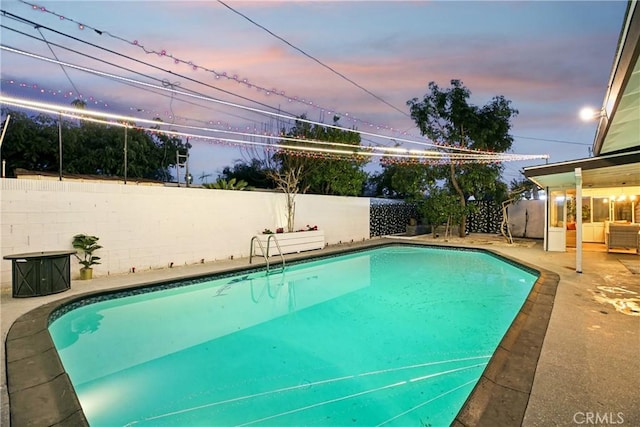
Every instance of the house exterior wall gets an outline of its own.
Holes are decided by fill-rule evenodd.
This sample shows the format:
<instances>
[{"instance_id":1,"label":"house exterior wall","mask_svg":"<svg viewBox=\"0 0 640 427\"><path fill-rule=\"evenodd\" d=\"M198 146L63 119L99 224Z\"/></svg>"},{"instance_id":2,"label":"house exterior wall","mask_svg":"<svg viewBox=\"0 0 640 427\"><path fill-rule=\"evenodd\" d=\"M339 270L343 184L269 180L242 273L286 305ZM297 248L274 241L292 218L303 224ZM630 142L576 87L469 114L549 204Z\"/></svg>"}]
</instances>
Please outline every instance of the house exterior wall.
<instances>
[{"instance_id":1,"label":"house exterior wall","mask_svg":"<svg viewBox=\"0 0 640 427\"><path fill-rule=\"evenodd\" d=\"M1 179L0 208L0 255L70 249L73 235L83 233L99 236L103 248L96 252L103 264L94 267L94 276L125 273L134 267L138 270L168 267L169 263L181 265L238 257L248 257L251 237L261 233L266 227L272 230L286 225L285 194L269 192L211 190L199 188L158 187L100 183L20 179ZM316 225L325 232L325 239L328 244L369 239L369 198L362 198L299 194L296 199L295 230ZM11 287L11 261L2 259L0 285L4 289ZM72 277L78 277L80 265L72 259Z\"/></svg>"}]
</instances>

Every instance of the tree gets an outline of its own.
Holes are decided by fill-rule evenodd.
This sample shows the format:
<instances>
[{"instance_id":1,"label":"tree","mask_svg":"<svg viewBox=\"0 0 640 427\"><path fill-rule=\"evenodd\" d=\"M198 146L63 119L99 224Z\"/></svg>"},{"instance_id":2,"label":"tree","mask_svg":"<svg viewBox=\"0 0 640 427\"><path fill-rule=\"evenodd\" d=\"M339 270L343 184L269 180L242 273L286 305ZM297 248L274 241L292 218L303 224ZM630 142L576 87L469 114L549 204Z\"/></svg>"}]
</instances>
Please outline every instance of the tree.
<instances>
[{"instance_id":1,"label":"tree","mask_svg":"<svg viewBox=\"0 0 640 427\"><path fill-rule=\"evenodd\" d=\"M235 177L244 179L250 184L256 179L266 181L269 187L278 189L286 195L287 231L294 231L295 199L298 193L312 192L320 194L357 195L362 193L368 175L361 169L368 160L354 157L338 159L328 158L322 153L315 151L303 151L302 148L319 148L318 141L337 142L348 146L342 150L357 152L360 144L360 136L355 132L306 123L304 114L287 132L285 128L280 130L280 135L286 135L286 139L282 139L278 145L296 146L301 149L283 149L279 147L274 151L271 147L262 151L250 148L245 151L250 161L236 162L233 169L225 168L222 175L226 178ZM334 116L333 123L336 127L340 118ZM349 145L354 146L351 151Z\"/></svg>"},{"instance_id":2,"label":"tree","mask_svg":"<svg viewBox=\"0 0 640 427\"><path fill-rule=\"evenodd\" d=\"M283 192L286 196L287 222L287 232L294 232L295 206L295 199L300 190L300 184L303 167L301 164L296 166L286 166L279 170L271 169L267 172L268 176L275 182L277 188Z\"/></svg>"},{"instance_id":3,"label":"tree","mask_svg":"<svg viewBox=\"0 0 640 427\"><path fill-rule=\"evenodd\" d=\"M58 151L58 129L57 122L49 116L40 114L31 118L21 112L4 109L2 111L3 116L11 116L2 147L2 158L7 160L7 176L15 176L14 170L18 168L41 171L52 172L57 171L59 166ZM4 120L1 127L4 128Z\"/></svg>"},{"instance_id":4,"label":"tree","mask_svg":"<svg viewBox=\"0 0 640 427\"><path fill-rule=\"evenodd\" d=\"M523 198L538 200L539 196L540 187L532 181L523 176L522 175L521 179L513 179L510 183L509 187L511 193L521 193Z\"/></svg>"},{"instance_id":5,"label":"tree","mask_svg":"<svg viewBox=\"0 0 640 427\"><path fill-rule=\"evenodd\" d=\"M369 160L357 158L349 158L337 159L317 157L300 157L295 163L302 167L301 184L310 193L319 194L353 196L361 194L368 175L361 169ZM354 153L359 147L361 140L360 135L355 132L317 125L312 125L306 122L296 121L295 126L290 129L287 136L299 138L352 145ZM333 125L338 127L339 117L333 116ZM349 146L341 149L349 151Z\"/></svg>"},{"instance_id":6,"label":"tree","mask_svg":"<svg viewBox=\"0 0 640 427\"><path fill-rule=\"evenodd\" d=\"M513 241L508 214L509 210L508 209L510 205L517 203L524 198L538 200L539 196L538 195L539 187L534 183L526 178L523 178L519 180L515 179L510 182L510 191L507 197L501 202L502 210L502 221L500 227L501 233L507 242L512 244ZM525 219L524 236L526 237L527 224L528 220L528 215Z\"/></svg>"},{"instance_id":7,"label":"tree","mask_svg":"<svg viewBox=\"0 0 640 427\"><path fill-rule=\"evenodd\" d=\"M237 160L232 167L227 166L223 169L222 174L217 178L228 180L235 178L235 179L245 181L247 185L256 188L275 188L274 184L267 176L264 162L256 158L254 158L249 161L243 161Z\"/></svg>"},{"instance_id":8,"label":"tree","mask_svg":"<svg viewBox=\"0 0 640 427\"><path fill-rule=\"evenodd\" d=\"M124 127L81 121L62 120L64 153L63 170L68 173L113 176L124 176ZM2 154L9 167L9 176L13 176L16 167L36 171L54 172L59 170L58 147L58 122L45 114L31 117L24 113L2 109L3 114L11 114L11 119L2 148ZM129 123L127 139L127 173L129 177L167 180L172 178L167 169L176 163L175 151L180 150L184 153L191 146L179 139L160 133L153 133L135 128L133 123ZM82 101L76 100L75 108L82 108Z\"/></svg>"},{"instance_id":9,"label":"tree","mask_svg":"<svg viewBox=\"0 0 640 427\"><path fill-rule=\"evenodd\" d=\"M153 144L152 154L153 156L151 163L157 167L152 171L153 178L167 182L172 181L173 177L169 171L170 168L176 166L176 151L181 155L186 155L192 146L188 141L184 142L178 137L169 135L161 132L147 132ZM153 119L159 123L154 128L160 130L160 125L163 121L157 117Z\"/></svg>"},{"instance_id":10,"label":"tree","mask_svg":"<svg viewBox=\"0 0 640 427\"><path fill-rule=\"evenodd\" d=\"M389 164L383 166L382 172L370 177L375 189L375 195L384 197L414 201L423 198L427 189L435 183L436 176L431 168L419 164L407 165L401 165Z\"/></svg>"},{"instance_id":11,"label":"tree","mask_svg":"<svg viewBox=\"0 0 640 427\"><path fill-rule=\"evenodd\" d=\"M84 100L77 98L70 103L74 108L79 109L85 109L86 107L86 103Z\"/></svg>"},{"instance_id":12,"label":"tree","mask_svg":"<svg viewBox=\"0 0 640 427\"><path fill-rule=\"evenodd\" d=\"M248 185L246 181L242 180L236 180L236 178L232 178L227 180L220 178L214 183L208 183L201 185L205 188L211 189L234 190L239 190L239 191L251 189Z\"/></svg>"},{"instance_id":13,"label":"tree","mask_svg":"<svg viewBox=\"0 0 640 427\"><path fill-rule=\"evenodd\" d=\"M430 190L428 196L423 198L417 202L417 208L422 217L431 227L432 233L434 238L436 237L437 227L446 221L445 234L445 239L449 234L451 225L460 219L463 213L457 200L456 196L451 194L448 190L434 186Z\"/></svg>"},{"instance_id":14,"label":"tree","mask_svg":"<svg viewBox=\"0 0 640 427\"><path fill-rule=\"evenodd\" d=\"M518 113L503 96L496 96L486 105L479 107L468 103L471 93L460 80L451 80L451 88L441 90L434 81L428 84L429 91L420 102L417 98L407 101L412 117L422 133L433 141L451 147L447 152L454 153L456 148L504 152L511 147L513 139L509 132L511 128L510 120ZM503 167L497 164L483 164L471 163L457 164L452 159L447 166L438 168L440 177L446 180L446 185L457 195L462 212L466 212L466 199L472 195L477 199L496 198L505 197L506 185L500 185L499 177ZM459 226L459 236L465 237L467 213L463 213Z\"/></svg>"},{"instance_id":15,"label":"tree","mask_svg":"<svg viewBox=\"0 0 640 427\"><path fill-rule=\"evenodd\" d=\"M295 204L295 197L300 192L304 193L308 191L319 194L350 195L357 195L361 193L367 176L362 168L367 161L356 159L329 159L318 157L299 156L297 152L279 151L271 157L273 167L267 168L267 176L275 183L276 187L286 194L287 220L287 228L290 233L294 230ZM298 119L295 124L287 133L288 137L299 139L307 139L315 141L338 142L348 145L353 145L355 153L360 144L360 135L354 132L317 125L313 125ZM283 140L282 144L304 146L309 147L318 145L316 144ZM338 126L339 117L333 116L333 126Z\"/></svg>"}]
</instances>

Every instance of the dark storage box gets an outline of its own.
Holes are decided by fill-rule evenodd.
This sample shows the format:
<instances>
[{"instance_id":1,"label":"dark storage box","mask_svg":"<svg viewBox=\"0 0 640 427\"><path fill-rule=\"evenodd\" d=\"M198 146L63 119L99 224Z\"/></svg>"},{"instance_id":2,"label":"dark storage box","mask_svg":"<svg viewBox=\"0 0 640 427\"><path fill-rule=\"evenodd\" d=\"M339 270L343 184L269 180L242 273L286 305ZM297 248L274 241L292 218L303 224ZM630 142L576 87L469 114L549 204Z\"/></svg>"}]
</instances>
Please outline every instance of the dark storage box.
<instances>
[{"instance_id":1,"label":"dark storage box","mask_svg":"<svg viewBox=\"0 0 640 427\"><path fill-rule=\"evenodd\" d=\"M48 295L61 292L70 289L70 255L75 254L77 252L68 250L66 251L57 251L39 252L9 255L3 258L12 261L12 293L13 297L28 297Z\"/></svg>"}]
</instances>

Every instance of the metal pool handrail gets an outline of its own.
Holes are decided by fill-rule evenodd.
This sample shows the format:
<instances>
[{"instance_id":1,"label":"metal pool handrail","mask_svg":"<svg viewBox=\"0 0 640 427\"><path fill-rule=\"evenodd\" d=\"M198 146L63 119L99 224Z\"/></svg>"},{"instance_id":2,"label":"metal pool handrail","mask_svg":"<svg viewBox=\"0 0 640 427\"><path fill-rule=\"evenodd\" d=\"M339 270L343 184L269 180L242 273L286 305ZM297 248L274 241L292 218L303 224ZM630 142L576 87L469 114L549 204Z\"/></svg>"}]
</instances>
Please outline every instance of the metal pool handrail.
<instances>
[{"instance_id":1,"label":"metal pool handrail","mask_svg":"<svg viewBox=\"0 0 640 427\"><path fill-rule=\"evenodd\" d=\"M250 257L249 262L251 265L254 252L254 241L257 241L262 253L263 258L264 258L266 263L267 271L268 273L269 267L269 263L267 255L267 252L265 251L263 246L259 238L257 235L252 237L250 245Z\"/></svg>"},{"instance_id":2,"label":"metal pool handrail","mask_svg":"<svg viewBox=\"0 0 640 427\"><path fill-rule=\"evenodd\" d=\"M285 265L285 260L281 248L277 239L274 234L270 234L267 240L267 247L266 252L258 235L252 237L250 245L250 256L249 263L252 264L252 259L255 254L255 250L254 241L257 241L262 253L262 255L265 260L267 270L267 274L270 269L269 259L268 261L269 254L270 242L272 237L279 252L280 257L282 261L282 268L284 271Z\"/></svg>"},{"instance_id":3,"label":"metal pool handrail","mask_svg":"<svg viewBox=\"0 0 640 427\"><path fill-rule=\"evenodd\" d=\"M267 258L269 255L270 240L273 238L277 248L282 261L282 268L284 271L285 265L285 260L281 249L278 241L275 235L274 234L270 234L267 240ZM267 267L267 271L269 270Z\"/></svg>"}]
</instances>

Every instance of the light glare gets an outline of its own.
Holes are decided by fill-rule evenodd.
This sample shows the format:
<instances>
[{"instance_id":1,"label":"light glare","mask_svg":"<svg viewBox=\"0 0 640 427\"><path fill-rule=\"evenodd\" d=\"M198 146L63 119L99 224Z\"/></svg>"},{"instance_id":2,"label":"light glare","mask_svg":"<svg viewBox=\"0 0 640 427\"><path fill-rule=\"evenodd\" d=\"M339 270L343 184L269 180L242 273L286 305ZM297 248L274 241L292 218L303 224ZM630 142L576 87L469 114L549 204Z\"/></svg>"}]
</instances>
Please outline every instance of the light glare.
<instances>
[{"instance_id":1,"label":"light glare","mask_svg":"<svg viewBox=\"0 0 640 427\"><path fill-rule=\"evenodd\" d=\"M598 112L592 108L590 107L586 107L580 110L580 116L581 120L585 121L589 121L594 119L598 117Z\"/></svg>"}]
</instances>

